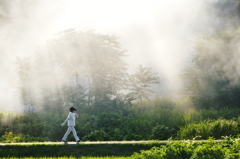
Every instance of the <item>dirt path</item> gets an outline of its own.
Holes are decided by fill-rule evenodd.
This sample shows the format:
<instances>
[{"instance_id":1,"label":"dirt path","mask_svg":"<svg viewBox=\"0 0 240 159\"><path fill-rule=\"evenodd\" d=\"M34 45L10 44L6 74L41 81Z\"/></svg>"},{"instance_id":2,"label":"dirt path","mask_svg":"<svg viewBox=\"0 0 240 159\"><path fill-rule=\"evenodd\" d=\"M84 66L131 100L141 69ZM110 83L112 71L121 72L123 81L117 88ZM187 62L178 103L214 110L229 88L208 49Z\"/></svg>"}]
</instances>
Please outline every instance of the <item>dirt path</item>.
<instances>
[{"instance_id":1,"label":"dirt path","mask_svg":"<svg viewBox=\"0 0 240 159\"><path fill-rule=\"evenodd\" d=\"M135 143L148 143L155 142L166 143L170 141L167 140L164 140L160 141L105 141L89 142L81 142L78 144L118 144ZM28 143L0 143L0 146L9 145L64 145L64 143L62 142L30 142ZM76 142L69 142L66 144L71 145L76 145ZM205 142L208 140L194 140L197 142ZM215 140L213 141L218 142L223 141L221 140ZM188 141L186 140L174 140L177 141Z\"/></svg>"}]
</instances>

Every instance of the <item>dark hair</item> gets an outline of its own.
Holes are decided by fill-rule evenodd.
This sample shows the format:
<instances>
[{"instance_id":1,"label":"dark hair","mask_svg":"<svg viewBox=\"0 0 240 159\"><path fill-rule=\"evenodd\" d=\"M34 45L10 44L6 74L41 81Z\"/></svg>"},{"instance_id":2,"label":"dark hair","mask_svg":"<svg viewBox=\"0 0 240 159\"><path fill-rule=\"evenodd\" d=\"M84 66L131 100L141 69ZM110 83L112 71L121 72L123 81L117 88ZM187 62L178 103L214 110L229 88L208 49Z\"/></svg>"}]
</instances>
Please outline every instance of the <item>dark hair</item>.
<instances>
[{"instance_id":1,"label":"dark hair","mask_svg":"<svg viewBox=\"0 0 240 159\"><path fill-rule=\"evenodd\" d=\"M76 110L75 111L77 110L73 107L72 108L71 106L70 111Z\"/></svg>"}]
</instances>

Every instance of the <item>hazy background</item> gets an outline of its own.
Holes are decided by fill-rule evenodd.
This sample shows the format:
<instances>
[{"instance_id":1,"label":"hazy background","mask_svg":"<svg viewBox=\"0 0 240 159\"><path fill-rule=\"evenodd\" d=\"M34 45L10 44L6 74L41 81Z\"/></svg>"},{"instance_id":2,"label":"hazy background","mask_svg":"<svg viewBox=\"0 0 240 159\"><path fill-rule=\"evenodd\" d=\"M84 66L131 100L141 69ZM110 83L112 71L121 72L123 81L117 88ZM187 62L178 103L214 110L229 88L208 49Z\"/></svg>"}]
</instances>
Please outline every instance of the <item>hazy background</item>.
<instances>
[{"instance_id":1,"label":"hazy background","mask_svg":"<svg viewBox=\"0 0 240 159\"><path fill-rule=\"evenodd\" d=\"M0 111L19 110L20 106L18 99L15 94L15 85L17 77L15 70L16 57L29 57L33 55L38 48L42 46L56 34L61 31L66 29L73 28L82 32L93 30L97 33L99 33L119 36L122 48L127 50L126 54L130 56L125 59L129 66L129 72L133 72L136 67L140 64L146 67L150 67L159 74L161 83L154 89L161 94L176 94L182 87L182 81L178 76L183 68L191 64L191 57L193 50L191 43L195 35L201 32L211 32L225 28L230 28L237 29L239 18L239 5L233 0L170 0L166 1L152 0L120 0L90 0L86 1L60 0L0 0L0 94Z\"/></svg>"}]
</instances>

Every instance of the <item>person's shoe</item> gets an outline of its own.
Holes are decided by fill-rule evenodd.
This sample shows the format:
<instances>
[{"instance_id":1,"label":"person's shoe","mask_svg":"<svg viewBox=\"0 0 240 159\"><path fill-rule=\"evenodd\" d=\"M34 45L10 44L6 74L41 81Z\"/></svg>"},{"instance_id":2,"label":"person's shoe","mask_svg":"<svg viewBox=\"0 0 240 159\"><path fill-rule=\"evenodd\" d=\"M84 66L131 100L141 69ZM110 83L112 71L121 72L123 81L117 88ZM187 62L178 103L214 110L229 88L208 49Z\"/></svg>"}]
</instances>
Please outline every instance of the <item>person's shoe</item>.
<instances>
[{"instance_id":1,"label":"person's shoe","mask_svg":"<svg viewBox=\"0 0 240 159\"><path fill-rule=\"evenodd\" d=\"M60 140L65 143L67 142L64 140Z\"/></svg>"},{"instance_id":2,"label":"person's shoe","mask_svg":"<svg viewBox=\"0 0 240 159\"><path fill-rule=\"evenodd\" d=\"M79 140L75 142L79 143L82 141Z\"/></svg>"}]
</instances>

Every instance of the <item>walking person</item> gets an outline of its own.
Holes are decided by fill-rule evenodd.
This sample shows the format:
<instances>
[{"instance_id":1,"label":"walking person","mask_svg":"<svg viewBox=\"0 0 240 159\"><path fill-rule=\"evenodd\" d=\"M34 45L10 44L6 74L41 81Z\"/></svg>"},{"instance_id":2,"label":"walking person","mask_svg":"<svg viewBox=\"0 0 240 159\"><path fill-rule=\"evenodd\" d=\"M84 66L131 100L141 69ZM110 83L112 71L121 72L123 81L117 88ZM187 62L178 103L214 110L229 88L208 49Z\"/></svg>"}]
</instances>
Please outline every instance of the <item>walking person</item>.
<instances>
[{"instance_id":1,"label":"walking person","mask_svg":"<svg viewBox=\"0 0 240 159\"><path fill-rule=\"evenodd\" d=\"M75 139L78 144L80 141L79 137L77 135L75 128L74 129L75 123L75 118L78 117L78 113L77 115L76 110L73 106L72 108L71 106L70 111L67 118L64 122L64 123L61 124L61 126L64 126L68 120L68 127L67 131L63 137L62 140L62 142L66 143L66 140L71 131L72 131Z\"/></svg>"}]
</instances>

